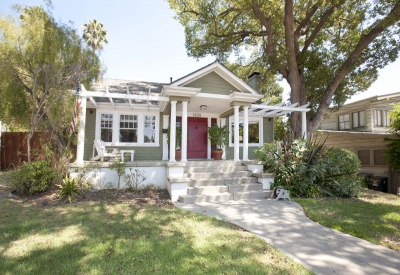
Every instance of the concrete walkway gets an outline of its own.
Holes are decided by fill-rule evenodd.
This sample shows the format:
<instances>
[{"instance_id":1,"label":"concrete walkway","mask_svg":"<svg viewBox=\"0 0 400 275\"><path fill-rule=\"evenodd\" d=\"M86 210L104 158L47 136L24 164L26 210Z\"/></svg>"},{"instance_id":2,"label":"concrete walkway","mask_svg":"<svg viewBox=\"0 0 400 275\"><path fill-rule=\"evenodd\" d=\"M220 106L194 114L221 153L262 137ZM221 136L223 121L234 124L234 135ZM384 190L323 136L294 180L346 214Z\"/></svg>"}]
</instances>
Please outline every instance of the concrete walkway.
<instances>
[{"instance_id":1,"label":"concrete walkway","mask_svg":"<svg viewBox=\"0 0 400 275\"><path fill-rule=\"evenodd\" d=\"M261 199L257 200L251 200L205 203L189 204L175 203L177 207L191 211L226 220L254 233L292 258L317 274L400 274L400 252L395 251L343 233L327 228L316 223L305 216L301 207L297 203L289 204L283 201L276 201L272 199Z\"/></svg>"}]
</instances>

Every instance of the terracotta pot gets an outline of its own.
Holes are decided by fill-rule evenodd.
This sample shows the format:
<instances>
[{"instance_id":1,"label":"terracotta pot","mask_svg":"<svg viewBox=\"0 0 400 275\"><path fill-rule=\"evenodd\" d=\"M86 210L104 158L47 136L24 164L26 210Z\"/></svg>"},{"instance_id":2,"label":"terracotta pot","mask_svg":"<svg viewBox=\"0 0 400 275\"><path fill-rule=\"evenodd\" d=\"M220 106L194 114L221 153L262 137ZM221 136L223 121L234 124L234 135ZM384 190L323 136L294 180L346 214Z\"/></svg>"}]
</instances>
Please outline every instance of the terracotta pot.
<instances>
[{"instance_id":1,"label":"terracotta pot","mask_svg":"<svg viewBox=\"0 0 400 275\"><path fill-rule=\"evenodd\" d=\"M177 160L181 160L181 151L175 151L175 159Z\"/></svg>"},{"instance_id":2,"label":"terracotta pot","mask_svg":"<svg viewBox=\"0 0 400 275\"><path fill-rule=\"evenodd\" d=\"M221 150L215 150L217 151L213 151L215 161L216 160L221 160L222 158L223 151Z\"/></svg>"}]
</instances>

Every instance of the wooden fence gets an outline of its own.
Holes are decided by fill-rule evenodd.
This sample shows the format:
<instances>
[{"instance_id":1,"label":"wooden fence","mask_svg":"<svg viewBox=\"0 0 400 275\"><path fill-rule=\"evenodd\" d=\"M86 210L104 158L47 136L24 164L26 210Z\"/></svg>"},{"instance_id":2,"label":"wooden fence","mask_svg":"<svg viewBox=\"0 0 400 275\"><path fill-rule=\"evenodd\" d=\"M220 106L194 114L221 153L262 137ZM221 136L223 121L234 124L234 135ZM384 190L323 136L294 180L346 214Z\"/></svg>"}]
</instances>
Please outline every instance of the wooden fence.
<instances>
[{"instance_id":1,"label":"wooden fence","mask_svg":"<svg viewBox=\"0 0 400 275\"><path fill-rule=\"evenodd\" d=\"M1 146L0 150L1 154L1 171L8 170L20 166L24 162L28 162L27 149L27 140L28 132L2 132L1 135ZM32 161L40 160L44 160L44 145L49 138L49 133L34 133L34 134L31 140Z\"/></svg>"}]
</instances>

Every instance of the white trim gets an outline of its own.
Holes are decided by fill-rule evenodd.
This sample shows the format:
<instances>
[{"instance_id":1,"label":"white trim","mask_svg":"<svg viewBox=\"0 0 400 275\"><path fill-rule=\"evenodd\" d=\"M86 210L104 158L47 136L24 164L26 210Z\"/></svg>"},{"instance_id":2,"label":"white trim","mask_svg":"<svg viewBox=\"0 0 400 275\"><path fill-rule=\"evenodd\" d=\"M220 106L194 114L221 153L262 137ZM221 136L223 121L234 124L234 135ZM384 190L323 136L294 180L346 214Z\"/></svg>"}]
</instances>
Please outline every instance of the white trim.
<instances>
[{"instance_id":1,"label":"white trim","mask_svg":"<svg viewBox=\"0 0 400 275\"><path fill-rule=\"evenodd\" d=\"M252 88L246 83L226 68L217 61L205 67L174 82L169 85L174 86L183 86L188 84L212 72L216 73L225 80L240 91L244 92L245 91L249 92L252 94L258 94L258 92Z\"/></svg>"},{"instance_id":2,"label":"white trim","mask_svg":"<svg viewBox=\"0 0 400 275\"><path fill-rule=\"evenodd\" d=\"M204 93L199 93L195 96L201 98L219 99L224 99L229 100L231 99L229 95L214 94Z\"/></svg>"}]
</instances>

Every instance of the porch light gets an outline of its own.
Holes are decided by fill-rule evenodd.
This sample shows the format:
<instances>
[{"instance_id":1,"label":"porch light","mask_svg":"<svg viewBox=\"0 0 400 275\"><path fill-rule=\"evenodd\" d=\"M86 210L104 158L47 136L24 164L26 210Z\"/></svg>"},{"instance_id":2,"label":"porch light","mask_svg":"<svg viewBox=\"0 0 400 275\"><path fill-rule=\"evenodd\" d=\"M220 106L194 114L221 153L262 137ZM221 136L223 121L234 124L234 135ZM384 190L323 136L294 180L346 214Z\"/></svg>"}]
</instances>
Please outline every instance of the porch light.
<instances>
[{"instance_id":1,"label":"porch light","mask_svg":"<svg viewBox=\"0 0 400 275\"><path fill-rule=\"evenodd\" d=\"M206 110L207 109L207 105L200 105L200 110Z\"/></svg>"}]
</instances>

